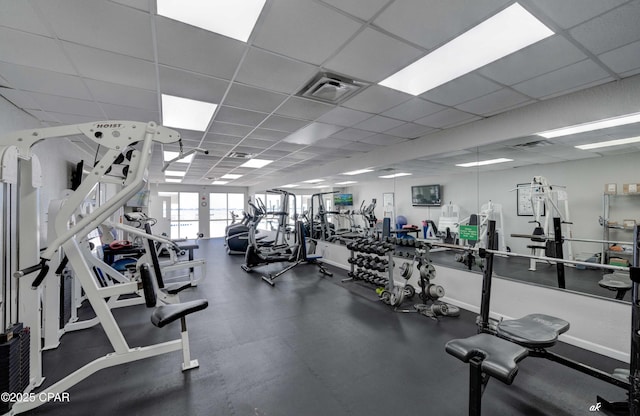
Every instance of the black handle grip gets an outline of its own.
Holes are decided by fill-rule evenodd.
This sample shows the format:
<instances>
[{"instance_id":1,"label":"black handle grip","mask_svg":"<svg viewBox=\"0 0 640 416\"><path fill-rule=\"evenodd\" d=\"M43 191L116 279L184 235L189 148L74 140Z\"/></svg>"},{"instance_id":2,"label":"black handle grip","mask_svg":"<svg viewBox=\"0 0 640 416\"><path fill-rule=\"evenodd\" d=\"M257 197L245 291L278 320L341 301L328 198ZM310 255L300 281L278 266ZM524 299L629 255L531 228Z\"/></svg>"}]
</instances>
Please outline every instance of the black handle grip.
<instances>
[{"instance_id":1,"label":"black handle grip","mask_svg":"<svg viewBox=\"0 0 640 416\"><path fill-rule=\"evenodd\" d=\"M65 255L63 259L58 267L55 272L56 275L61 275L64 269L68 263L68 257Z\"/></svg>"},{"instance_id":2,"label":"black handle grip","mask_svg":"<svg viewBox=\"0 0 640 416\"><path fill-rule=\"evenodd\" d=\"M41 262L33 266L28 267L21 270L19 270L14 273L14 277L19 278L37 271L42 269L45 265L46 264L46 260L42 259Z\"/></svg>"},{"instance_id":3,"label":"black handle grip","mask_svg":"<svg viewBox=\"0 0 640 416\"><path fill-rule=\"evenodd\" d=\"M33 289L37 289L38 287L42 282L48 273L49 269L49 266L45 264L46 265L43 265L40 272L33 281L32 284L31 288Z\"/></svg>"}]
</instances>

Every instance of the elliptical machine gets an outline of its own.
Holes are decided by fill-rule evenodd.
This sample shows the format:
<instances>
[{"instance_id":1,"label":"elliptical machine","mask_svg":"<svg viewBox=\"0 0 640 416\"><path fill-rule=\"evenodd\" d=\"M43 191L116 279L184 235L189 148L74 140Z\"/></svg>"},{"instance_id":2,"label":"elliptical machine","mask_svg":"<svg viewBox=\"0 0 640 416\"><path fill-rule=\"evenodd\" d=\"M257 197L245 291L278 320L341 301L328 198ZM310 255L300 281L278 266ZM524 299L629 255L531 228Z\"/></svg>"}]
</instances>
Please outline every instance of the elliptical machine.
<instances>
[{"instance_id":1,"label":"elliptical machine","mask_svg":"<svg viewBox=\"0 0 640 416\"><path fill-rule=\"evenodd\" d=\"M245 254L248 244L248 240L250 215L243 211L243 218L241 222L237 223L235 221L238 215L232 212L231 214L233 219L233 223L226 227L225 232L225 243L224 243L227 254L231 255L236 254Z\"/></svg>"}]
</instances>

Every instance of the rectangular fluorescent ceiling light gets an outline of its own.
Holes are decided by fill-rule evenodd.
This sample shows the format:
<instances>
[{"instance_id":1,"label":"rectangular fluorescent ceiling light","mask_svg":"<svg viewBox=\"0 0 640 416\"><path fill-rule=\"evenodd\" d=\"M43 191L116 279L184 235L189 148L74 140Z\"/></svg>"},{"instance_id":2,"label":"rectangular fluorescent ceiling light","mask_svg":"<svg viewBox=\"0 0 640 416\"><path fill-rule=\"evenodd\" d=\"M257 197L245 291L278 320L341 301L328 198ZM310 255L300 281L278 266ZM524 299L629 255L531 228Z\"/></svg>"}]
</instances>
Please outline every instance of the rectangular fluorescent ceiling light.
<instances>
[{"instance_id":1,"label":"rectangular fluorescent ceiling light","mask_svg":"<svg viewBox=\"0 0 640 416\"><path fill-rule=\"evenodd\" d=\"M634 123L640 122L640 112L628 115L606 119L593 122L585 123L558 129L537 133L537 135L547 138L553 138L590 131Z\"/></svg>"},{"instance_id":2,"label":"rectangular fluorescent ceiling light","mask_svg":"<svg viewBox=\"0 0 640 416\"><path fill-rule=\"evenodd\" d=\"M186 174L186 172L180 171L170 171L168 170L164 172L165 174L165 176L184 177Z\"/></svg>"},{"instance_id":3,"label":"rectangular fluorescent ceiling light","mask_svg":"<svg viewBox=\"0 0 640 416\"><path fill-rule=\"evenodd\" d=\"M623 145L628 144L636 143L640 142L640 136L635 137L627 138L600 142L582 145L574 146L577 148L583 150L588 150L606 147Z\"/></svg>"},{"instance_id":4,"label":"rectangular fluorescent ceiling light","mask_svg":"<svg viewBox=\"0 0 640 416\"><path fill-rule=\"evenodd\" d=\"M167 127L171 127L199 131L205 131L217 107L216 104L163 94L162 95L162 124Z\"/></svg>"},{"instance_id":5,"label":"rectangular fluorescent ceiling light","mask_svg":"<svg viewBox=\"0 0 640 416\"><path fill-rule=\"evenodd\" d=\"M513 161L513 159L503 158L497 158L499 159L495 159L480 161L473 162L458 164L456 164L456 166L463 167L471 167L482 166L501 163L509 162Z\"/></svg>"},{"instance_id":6,"label":"rectangular fluorescent ceiling light","mask_svg":"<svg viewBox=\"0 0 640 416\"><path fill-rule=\"evenodd\" d=\"M358 183L355 181L345 181L343 182L337 182L336 185L345 185Z\"/></svg>"},{"instance_id":7,"label":"rectangular fluorescent ceiling light","mask_svg":"<svg viewBox=\"0 0 640 416\"><path fill-rule=\"evenodd\" d=\"M213 185L224 185L228 183L227 181L221 181L217 180L210 183Z\"/></svg>"},{"instance_id":8,"label":"rectangular fluorescent ceiling light","mask_svg":"<svg viewBox=\"0 0 640 416\"><path fill-rule=\"evenodd\" d=\"M380 176L378 177L380 178L384 178L386 179L400 177L404 176L408 176L413 175L410 173L397 173L388 175Z\"/></svg>"},{"instance_id":9,"label":"rectangular fluorescent ceiling light","mask_svg":"<svg viewBox=\"0 0 640 416\"><path fill-rule=\"evenodd\" d=\"M357 175L366 173L373 172L373 169L359 169L361 170L357 170L341 173L344 175Z\"/></svg>"},{"instance_id":10,"label":"rectangular fluorescent ceiling light","mask_svg":"<svg viewBox=\"0 0 640 416\"><path fill-rule=\"evenodd\" d=\"M244 42L247 42L266 1L263 0L157 0L157 14L179 21Z\"/></svg>"},{"instance_id":11,"label":"rectangular fluorescent ceiling light","mask_svg":"<svg viewBox=\"0 0 640 416\"><path fill-rule=\"evenodd\" d=\"M309 180L303 181L303 183L310 183L312 184L322 182L325 180L323 179L313 179Z\"/></svg>"},{"instance_id":12,"label":"rectangular fluorescent ceiling light","mask_svg":"<svg viewBox=\"0 0 640 416\"><path fill-rule=\"evenodd\" d=\"M163 151L163 155L164 159L165 162L170 161L174 159L180 155L180 153L179 152L167 151ZM191 154L178 160L173 163L189 163L193 160L194 154Z\"/></svg>"},{"instance_id":13,"label":"rectangular fluorescent ceiling light","mask_svg":"<svg viewBox=\"0 0 640 416\"><path fill-rule=\"evenodd\" d=\"M221 179L227 179L234 180L239 178L243 176L244 175L238 174L226 174L222 176Z\"/></svg>"},{"instance_id":14,"label":"rectangular fluorescent ceiling light","mask_svg":"<svg viewBox=\"0 0 640 416\"><path fill-rule=\"evenodd\" d=\"M240 167L253 168L261 168L273 162L273 160L257 159L254 158L249 160L241 165L240 166Z\"/></svg>"},{"instance_id":15,"label":"rectangular fluorescent ceiling light","mask_svg":"<svg viewBox=\"0 0 640 416\"><path fill-rule=\"evenodd\" d=\"M165 178L165 182L170 183L180 183L182 180L183 179L175 178Z\"/></svg>"},{"instance_id":16,"label":"rectangular fluorescent ceiling light","mask_svg":"<svg viewBox=\"0 0 640 416\"><path fill-rule=\"evenodd\" d=\"M515 3L417 61L394 74L378 84L417 96L439 86L539 41L555 33L517 3Z\"/></svg>"},{"instance_id":17,"label":"rectangular fluorescent ceiling light","mask_svg":"<svg viewBox=\"0 0 640 416\"><path fill-rule=\"evenodd\" d=\"M296 184L289 184L281 186L281 188L294 188L300 186Z\"/></svg>"}]
</instances>

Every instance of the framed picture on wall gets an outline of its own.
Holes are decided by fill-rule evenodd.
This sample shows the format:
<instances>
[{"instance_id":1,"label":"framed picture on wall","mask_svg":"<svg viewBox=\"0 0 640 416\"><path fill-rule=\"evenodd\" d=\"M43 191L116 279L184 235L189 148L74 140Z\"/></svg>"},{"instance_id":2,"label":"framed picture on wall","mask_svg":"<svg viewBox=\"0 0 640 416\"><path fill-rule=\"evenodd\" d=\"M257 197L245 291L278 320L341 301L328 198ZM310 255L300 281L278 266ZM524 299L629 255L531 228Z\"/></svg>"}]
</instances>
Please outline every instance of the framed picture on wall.
<instances>
[{"instance_id":1,"label":"framed picture on wall","mask_svg":"<svg viewBox=\"0 0 640 416\"><path fill-rule=\"evenodd\" d=\"M526 183L522 184L518 184L516 189L517 193L517 216L535 216L534 202L532 199L532 188L530 183ZM545 206L546 205L542 204L542 209L541 216L545 216Z\"/></svg>"}]
</instances>

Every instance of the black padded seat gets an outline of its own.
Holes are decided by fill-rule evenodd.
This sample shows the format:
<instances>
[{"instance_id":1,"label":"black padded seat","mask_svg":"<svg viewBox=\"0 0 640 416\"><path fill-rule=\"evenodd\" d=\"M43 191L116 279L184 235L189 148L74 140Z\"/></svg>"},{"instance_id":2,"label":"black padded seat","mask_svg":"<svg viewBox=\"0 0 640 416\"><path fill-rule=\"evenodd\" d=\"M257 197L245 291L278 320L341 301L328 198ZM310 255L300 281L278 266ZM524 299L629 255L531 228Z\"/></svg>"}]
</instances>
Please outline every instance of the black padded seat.
<instances>
[{"instance_id":1,"label":"black padded seat","mask_svg":"<svg viewBox=\"0 0 640 416\"><path fill-rule=\"evenodd\" d=\"M170 323L187 315L208 308L208 301L205 299L200 299L198 300L191 301L175 304L167 305L163 305L155 308L151 316L151 321L156 327L161 328Z\"/></svg>"},{"instance_id":2,"label":"black padded seat","mask_svg":"<svg viewBox=\"0 0 640 416\"><path fill-rule=\"evenodd\" d=\"M496 330L497 336L529 348L544 348L552 346L556 343L559 335L567 331L570 326L569 322L563 320L552 316L541 314L530 314L518 319L501 321L497 326Z\"/></svg>"},{"instance_id":3,"label":"black padded seat","mask_svg":"<svg viewBox=\"0 0 640 416\"><path fill-rule=\"evenodd\" d=\"M190 282L175 282L177 283L165 284L164 288L160 289L167 293L173 295L177 294L182 291L191 287L192 287Z\"/></svg>"},{"instance_id":4,"label":"black padded seat","mask_svg":"<svg viewBox=\"0 0 640 416\"><path fill-rule=\"evenodd\" d=\"M478 357L482 358L482 363L480 368L482 372L503 382L510 385L513 381L518 371L517 363L523 359L529 354L527 349L513 343L485 333L481 333L464 339L455 339L448 342L445 348L448 353L464 362L468 362L473 358Z\"/></svg>"},{"instance_id":5,"label":"black padded seat","mask_svg":"<svg viewBox=\"0 0 640 416\"><path fill-rule=\"evenodd\" d=\"M614 369L612 376L622 381L629 382L630 371L629 369L625 369L617 368L619 369Z\"/></svg>"}]
</instances>

